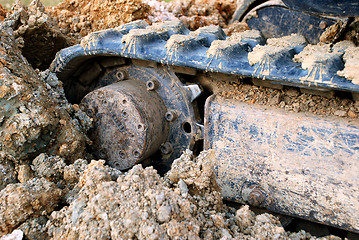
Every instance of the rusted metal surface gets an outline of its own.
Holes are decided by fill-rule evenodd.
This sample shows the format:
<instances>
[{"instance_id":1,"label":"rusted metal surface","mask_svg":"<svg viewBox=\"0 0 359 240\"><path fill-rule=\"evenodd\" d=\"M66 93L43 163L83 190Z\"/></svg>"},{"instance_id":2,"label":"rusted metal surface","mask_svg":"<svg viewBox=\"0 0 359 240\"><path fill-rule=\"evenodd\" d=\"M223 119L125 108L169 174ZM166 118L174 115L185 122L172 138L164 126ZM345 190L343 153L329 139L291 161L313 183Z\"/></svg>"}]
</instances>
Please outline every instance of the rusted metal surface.
<instances>
[{"instance_id":1,"label":"rusted metal surface","mask_svg":"<svg viewBox=\"0 0 359 240\"><path fill-rule=\"evenodd\" d=\"M193 101L201 94L201 88L197 85L184 85L168 67L161 67L155 68L129 64L130 65L117 66L104 69L101 77L87 85L87 94L82 101L82 105L95 120L95 126L90 135L97 157L109 160L109 164L120 169L126 169L143 160L150 158L154 154L155 165L164 171L168 170L173 160L179 157L185 149L192 148L197 140L202 139L201 125L199 123L196 105ZM72 82L73 89L69 93L81 92L77 88L77 79L73 77ZM101 58L98 62L104 62ZM81 76L87 76L84 72ZM108 61L106 65L111 65ZM91 62L91 66L96 64ZM113 61L119 62L114 58Z\"/></svg>"},{"instance_id":2,"label":"rusted metal surface","mask_svg":"<svg viewBox=\"0 0 359 240\"><path fill-rule=\"evenodd\" d=\"M322 117L300 113L292 113L264 106L258 106L212 96L206 101L205 118L205 149L215 149L216 170L218 183L221 187L224 198L242 203L249 203L266 208L272 211L332 225L359 233L359 122L340 118Z\"/></svg>"},{"instance_id":3,"label":"rusted metal surface","mask_svg":"<svg viewBox=\"0 0 359 240\"><path fill-rule=\"evenodd\" d=\"M165 119L166 107L162 99L156 92L147 90L144 82L133 80L124 80L93 91L86 95L82 102L89 115L93 117L95 123L95 127L90 136L97 148L97 155L101 158L108 159L110 165L115 166L121 170L126 169L147 158L154 153L167 138L169 133L169 125Z\"/></svg>"}]
</instances>

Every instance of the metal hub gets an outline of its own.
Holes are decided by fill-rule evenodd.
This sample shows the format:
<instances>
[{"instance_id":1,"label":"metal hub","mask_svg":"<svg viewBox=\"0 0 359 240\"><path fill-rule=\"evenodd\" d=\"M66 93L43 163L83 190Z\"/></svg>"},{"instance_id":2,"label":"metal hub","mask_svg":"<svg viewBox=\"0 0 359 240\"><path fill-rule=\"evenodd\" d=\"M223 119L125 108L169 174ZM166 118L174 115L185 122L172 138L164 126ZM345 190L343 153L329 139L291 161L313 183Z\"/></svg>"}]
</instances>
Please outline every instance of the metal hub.
<instances>
[{"instance_id":1,"label":"metal hub","mask_svg":"<svg viewBox=\"0 0 359 240\"><path fill-rule=\"evenodd\" d=\"M122 170L127 169L143 160L147 158L160 148L161 144L165 142L169 133L169 122L165 119L166 113L166 107L160 96L154 91L148 91L145 83L135 80L125 80L98 89L86 95L82 101L82 103L87 110L88 114L93 117L95 123L95 127L89 136L97 147L96 155L101 158L108 158L109 164Z\"/></svg>"}]
</instances>

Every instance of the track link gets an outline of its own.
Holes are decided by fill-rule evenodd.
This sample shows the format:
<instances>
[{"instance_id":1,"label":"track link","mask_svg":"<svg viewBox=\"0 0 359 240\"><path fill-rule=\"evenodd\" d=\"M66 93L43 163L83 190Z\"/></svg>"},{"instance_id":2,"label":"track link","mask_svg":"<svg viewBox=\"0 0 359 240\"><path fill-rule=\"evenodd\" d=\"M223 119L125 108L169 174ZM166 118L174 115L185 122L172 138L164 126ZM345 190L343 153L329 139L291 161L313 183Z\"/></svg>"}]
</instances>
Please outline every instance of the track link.
<instances>
[{"instance_id":1,"label":"track link","mask_svg":"<svg viewBox=\"0 0 359 240\"><path fill-rule=\"evenodd\" d=\"M346 49L357 49L349 42L341 42L333 46L327 45L308 45L303 36L293 35L276 39L264 39L259 31L253 30L243 32L227 37L221 28L213 26L201 28L195 31L189 31L181 21L174 21L149 25L144 21L140 20L116 28L93 33L84 38L80 44L60 51L51 66L51 70L57 74L60 80L65 80L75 72L80 65L89 59L100 56L119 56L128 58L146 60L175 66L188 67L210 72L215 72L256 78L268 83L325 91L336 90L350 92L356 99L359 93L359 85L346 69L355 67L355 60ZM353 79L353 81L343 76Z\"/></svg>"}]
</instances>

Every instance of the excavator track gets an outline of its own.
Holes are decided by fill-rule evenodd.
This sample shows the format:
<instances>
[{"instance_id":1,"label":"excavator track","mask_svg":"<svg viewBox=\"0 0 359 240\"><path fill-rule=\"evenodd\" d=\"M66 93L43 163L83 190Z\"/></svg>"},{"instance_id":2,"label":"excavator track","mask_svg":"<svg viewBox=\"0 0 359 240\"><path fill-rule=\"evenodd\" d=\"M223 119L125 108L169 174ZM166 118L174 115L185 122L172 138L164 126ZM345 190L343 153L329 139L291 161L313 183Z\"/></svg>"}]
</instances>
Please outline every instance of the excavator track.
<instances>
[{"instance_id":1,"label":"excavator track","mask_svg":"<svg viewBox=\"0 0 359 240\"><path fill-rule=\"evenodd\" d=\"M190 31L179 21L174 21L149 25L144 21L140 20L112 29L93 33L84 38L79 45L60 51L50 69L57 74L60 80L66 80L83 62L96 56L119 56L127 58L145 60L178 67L186 67L207 72L214 72L260 79L264 86L278 85L291 86L312 90L317 94L338 91L344 91L352 94L354 99L358 99L359 87L356 77L351 75L350 70L355 68L355 53L346 53L346 50L354 47L352 43L346 41L338 43L333 46L328 45L309 45L303 36L293 35L276 39L264 39L259 31L253 30L243 32L227 37L221 28L213 26L201 28L195 31Z\"/></svg>"},{"instance_id":2,"label":"excavator track","mask_svg":"<svg viewBox=\"0 0 359 240\"><path fill-rule=\"evenodd\" d=\"M180 20L149 25L144 21L136 21L116 28L93 33L84 38L80 44L60 51L51 65L49 77L56 77L63 82L66 95L70 102L85 105L95 122L94 143L109 154L97 156L108 160L109 165L125 170L153 154L157 165L167 167L186 149L212 149L218 183L221 188L224 199L266 208L271 211L326 224L359 233L358 205L358 187L359 125L353 100L359 100L359 80L355 72L358 67L359 48L349 41L343 41L335 44L309 45L304 37L295 34L281 38L265 39L258 30L251 30L227 36L220 27L211 26L189 31ZM329 102L337 102L336 94L345 97L348 109L336 103L333 112L324 115L316 104L326 107ZM298 109L302 105L304 112L298 112L295 107L290 112L277 108L293 98L301 101L295 103ZM268 95L278 96L263 104L256 104L259 98L266 99ZM281 103L279 96L282 92L286 95ZM258 89L262 90L257 97L252 97ZM321 95L311 101L310 95ZM319 111L319 116L310 112ZM316 111L307 111L313 107Z\"/></svg>"}]
</instances>

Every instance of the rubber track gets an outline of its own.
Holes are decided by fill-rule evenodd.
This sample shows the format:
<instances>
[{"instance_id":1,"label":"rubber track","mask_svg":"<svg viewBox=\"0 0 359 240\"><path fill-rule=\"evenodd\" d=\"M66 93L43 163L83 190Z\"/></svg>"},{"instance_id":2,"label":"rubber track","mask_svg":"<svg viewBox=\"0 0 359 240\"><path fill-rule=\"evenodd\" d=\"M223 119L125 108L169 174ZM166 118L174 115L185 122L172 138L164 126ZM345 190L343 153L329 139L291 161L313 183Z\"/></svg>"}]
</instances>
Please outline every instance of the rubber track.
<instances>
[{"instance_id":1,"label":"rubber track","mask_svg":"<svg viewBox=\"0 0 359 240\"><path fill-rule=\"evenodd\" d=\"M300 42L278 48L273 51L273 47L254 30L245 32L237 39L227 37L221 28L213 26L201 28L195 31L191 32L179 21L166 22L150 26L144 21L140 20L115 28L93 33L83 38L80 44L61 50L57 55L51 66L50 70L56 73L60 80L65 80L73 74L80 65L90 58L101 56L116 56L153 61L166 64L193 68L211 72L216 72L257 78L265 80L270 80L283 85L302 87L307 87L320 90L327 89L348 91L354 93L359 92L359 85L355 85L351 81L337 75L337 71L344 69L343 56L344 52L325 59L317 59L308 69L303 69L301 63L293 61L294 56L303 51L306 43ZM258 61L250 65L248 56L259 45L265 45L260 48L264 51Z\"/></svg>"}]
</instances>

